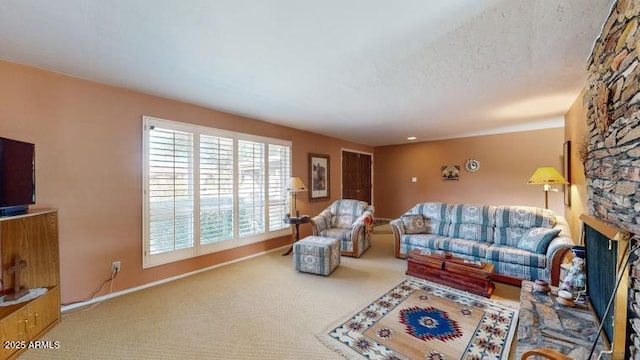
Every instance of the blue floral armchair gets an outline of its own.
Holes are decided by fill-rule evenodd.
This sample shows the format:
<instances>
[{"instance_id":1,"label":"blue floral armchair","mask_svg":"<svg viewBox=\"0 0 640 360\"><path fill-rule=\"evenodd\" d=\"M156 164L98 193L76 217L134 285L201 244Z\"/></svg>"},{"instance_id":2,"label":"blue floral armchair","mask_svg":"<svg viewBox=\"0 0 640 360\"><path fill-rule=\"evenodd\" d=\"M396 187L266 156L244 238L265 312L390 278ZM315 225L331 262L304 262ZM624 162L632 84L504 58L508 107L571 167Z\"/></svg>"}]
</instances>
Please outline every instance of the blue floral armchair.
<instances>
[{"instance_id":1,"label":"blue floral armchair","mask_svg":"<svg viewBox=\"0 0 640 360\"><path fill-rule=\"evenodd\" d=\"M340 245L341 255L359 257L370 247L370 239L373 228L374 212L374 207L363 201L348 199L342 199L334 202L333 204L311 219L311 223L314 236L323 236L336 238L340 240Z\"/></svg>"}]
</instances>

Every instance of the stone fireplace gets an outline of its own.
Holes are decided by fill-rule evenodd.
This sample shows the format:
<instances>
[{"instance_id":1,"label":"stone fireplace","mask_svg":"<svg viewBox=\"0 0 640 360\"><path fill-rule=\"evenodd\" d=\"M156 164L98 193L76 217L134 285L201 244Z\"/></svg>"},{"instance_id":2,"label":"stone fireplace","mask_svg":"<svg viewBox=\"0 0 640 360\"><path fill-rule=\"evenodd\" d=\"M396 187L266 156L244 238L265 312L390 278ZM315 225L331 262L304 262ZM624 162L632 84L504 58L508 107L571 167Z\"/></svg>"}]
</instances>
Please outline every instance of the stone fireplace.
<instances>
[{"instance_id":1,"label":"stone fireplace","mask_svg":"<svg viewBox=\"0 0 640 360\"><path fill-rule=\"evenodd\" d=\"M587 211L590 216L606 226L631 234L640 234L640 50L640 0L618 0L612 6L611 12L604 25L587 62L588 76L583 102L586 115L587 133L583 144L579 144L578 151L584 163L587 198ZM619 288L616 295L625 301L617 301L615 313L624 313L624 320L617 316L611 320L612 344L615 358L627 357L638 350L630 339L629 333L634 331L629 324L640 315L635 313L633 284L637 283L634 272L627 272ZM592 264L588 276L611 270L612 261ZM618 265L629 244L621 247L622 242L617 241L616 257ZM598 279L592 286L590 293L597 291L599 286L606 290L608 280ZM595 256L598 260L605 250L598 250Z\"/></svg>"}]
</instances>

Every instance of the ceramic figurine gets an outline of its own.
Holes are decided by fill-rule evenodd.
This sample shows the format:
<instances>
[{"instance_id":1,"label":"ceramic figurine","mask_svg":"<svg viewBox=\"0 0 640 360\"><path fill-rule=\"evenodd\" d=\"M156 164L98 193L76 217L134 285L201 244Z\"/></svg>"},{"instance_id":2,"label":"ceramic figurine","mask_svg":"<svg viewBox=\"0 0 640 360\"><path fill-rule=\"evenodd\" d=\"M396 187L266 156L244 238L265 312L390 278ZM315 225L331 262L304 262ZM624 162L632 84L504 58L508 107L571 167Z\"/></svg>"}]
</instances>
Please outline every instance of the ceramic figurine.
<instances>
[{"instance_id":1,"label":"ceramic figurine","mask_svg":"<svg viewBox=\"0 0 640 360\"><path fill-rule=\"evenodd\" d=\"M584 291L586 287L586 277L584 269L585 263L583 258L576 257L571 260L571 265L567 274L563 280L560 289L565 290L571 293L576 297L578 296L580 292Z\"/></svg>"}]
</instances>

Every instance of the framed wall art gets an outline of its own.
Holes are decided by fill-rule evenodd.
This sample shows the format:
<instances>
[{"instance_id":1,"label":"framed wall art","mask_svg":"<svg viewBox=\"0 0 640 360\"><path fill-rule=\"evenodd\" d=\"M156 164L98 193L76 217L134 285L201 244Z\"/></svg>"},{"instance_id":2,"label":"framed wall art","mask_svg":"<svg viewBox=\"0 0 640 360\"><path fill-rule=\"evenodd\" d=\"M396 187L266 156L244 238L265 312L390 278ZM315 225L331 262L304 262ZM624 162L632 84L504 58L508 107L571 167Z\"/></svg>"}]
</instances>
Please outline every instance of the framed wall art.
<instances>
[{"instance_id":1,"label":"framed wall art","mask_svg":"<svg viewBox=\"0 0 640 360\"><path fill-rule=\"evenodd\" d=\"M564 185L564 204L567 206L571 206L571 141L566 141L563 146L563 175L566 180L569 184Z\"/></svg>"},{"instance_id":2,"label":"framed wall art","mask_svg":"<svg viewBox=\"0 0 640 360\"><path fill-rule=\"evenodd\" d=\"M445 166L441 166L441 176L443 181L457 181L459 180L460 172L460 167L459 165L455 165L449 166L443 165Z\"/></svg>"},{"instance_id":3,"label":"framed wall art","mask_svg":"<svg viewBox=\"0 0 640 360\"><path fill-rule=\"evenodd\" d=\"M310 201L328 200L330 196L330 159L328 155L309 153L308 157L309 159L309 185L310 183L309 197Z\"/></svg>"}]
</instances>

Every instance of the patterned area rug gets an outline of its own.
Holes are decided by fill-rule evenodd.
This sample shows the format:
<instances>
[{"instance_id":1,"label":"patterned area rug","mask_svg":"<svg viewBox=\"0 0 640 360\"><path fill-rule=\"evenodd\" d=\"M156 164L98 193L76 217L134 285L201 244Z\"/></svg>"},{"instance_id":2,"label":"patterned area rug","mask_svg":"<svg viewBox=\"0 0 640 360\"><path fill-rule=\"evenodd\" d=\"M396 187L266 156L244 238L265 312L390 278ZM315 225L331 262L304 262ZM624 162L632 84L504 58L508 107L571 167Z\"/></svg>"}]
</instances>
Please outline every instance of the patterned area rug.
<instances>
[{"instance_id":1,"label":"patterned area rug","mask_svg":"<svg viewBox=\"0 0 640 360\"><path fill-rule=\"evenodd\" d=\"M347 320L317 336L323 343L347 358L364 359L507 359L510 347L517 325L518 310L475 295L409 276L406 280L366 307Z\"/></svg>"}]
</instances>

